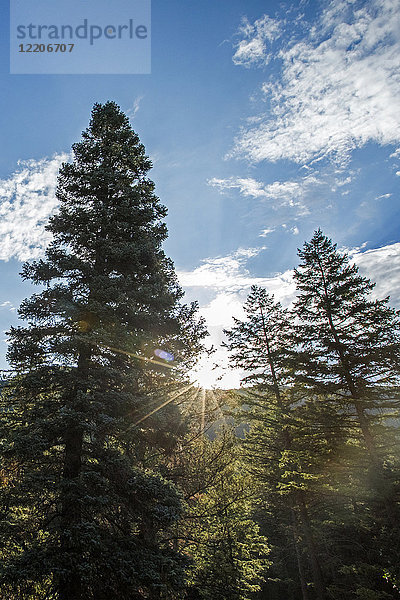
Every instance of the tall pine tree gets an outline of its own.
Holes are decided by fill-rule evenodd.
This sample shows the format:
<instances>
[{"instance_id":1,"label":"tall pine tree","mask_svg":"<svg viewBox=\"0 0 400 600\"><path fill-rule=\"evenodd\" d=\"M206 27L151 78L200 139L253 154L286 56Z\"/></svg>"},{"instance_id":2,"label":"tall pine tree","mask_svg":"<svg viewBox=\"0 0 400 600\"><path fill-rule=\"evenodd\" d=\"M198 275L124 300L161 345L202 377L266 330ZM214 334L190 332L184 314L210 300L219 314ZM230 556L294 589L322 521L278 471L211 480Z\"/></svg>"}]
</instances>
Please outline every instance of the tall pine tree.
<instances>
[{"instance_id":1,"label":"tall pine tree","mask_svg":"<svg viewBox=\"0 0 400 600\"><path fill-rule=\"evenodd\" d=\"M299 546L301 528L303 532L317 599L323 600L326 594L321 567L308 508L308 491L311 480L319 478L312 471L314 461L309 446L309 440L304 444L305 432L298 419L295 408L300 399L287 387L293 383L291 339L292 324L290 314L262 288L253 286L244 306L246 321L235 319L233 328L225 332L228 338L227 346L231 353L231 365L245 369L244 383L251 384L244 398L244 403L250 408L241 415L252 425L245 442L249 467L261 484L263 500L269 504L275 504L274 520L284 522L284 527L292 529L299 579L303 600L307 600L307 589L301 556L302 550Z\"/></svg>"},{"instance_id":2,"label":"tall pine tree","mask_svg":"<svg viewBox=\"0 0 400 600\"><path fill-rule=\"evenodd\" d=\"M154 183L146 176L152 165L128 120L115 103L95 104L90 124L81 141L73 146L73 161L61 166L57 191L60 208L47 227L54 237L43 260L24 265L22 277L42 286L41 291L22 303L19 313L28 325L11 329L8 357L17 374L11 387L14 412L2 421L2 449L6 470L18 472L18 479L5 479L3 508L5 513L0 532L4 548L0 589L2 598L57 598L61 600L164 598L183 586L182 558L161 538L180 515L180 496L175 487L156 472L142 468L147 450L170 442L173 435L168 426L181 418L171 400L183 391L184 374L200 347L205 327L195 318L196 306L184 306L172 264L160 247L168 234L163 220L167 211L154 193Z\"/></svg>"},{"instance_id":3,"label":"tall pine tree","mask_svg":"<svg viewBox=\"0 0 400 600\"><path fill-rule=\"evenodd\" d=\"M300 294L293 309L298 319L297 336L300 351L296 358L297 376L314 389L326 394L334 394L341 398L344 406L349 407L360 430L370 459L371 475L376 489L385 507L392 526L397 524L397 510L393 486L390 482L390 473L386 473L384 466L385 450L377 434L376 421L382 422L382 411L386 412L386 416L395 416L397 403L394 392L398 389L400 369L400 328L399 313L389 306L388 299L374 300L370 296L375 285L359 274L357 266L350 264L348 255L338 252L335 244L318 230L299 252L301 262L294 276Z\"/></svg>"}]
</instances>

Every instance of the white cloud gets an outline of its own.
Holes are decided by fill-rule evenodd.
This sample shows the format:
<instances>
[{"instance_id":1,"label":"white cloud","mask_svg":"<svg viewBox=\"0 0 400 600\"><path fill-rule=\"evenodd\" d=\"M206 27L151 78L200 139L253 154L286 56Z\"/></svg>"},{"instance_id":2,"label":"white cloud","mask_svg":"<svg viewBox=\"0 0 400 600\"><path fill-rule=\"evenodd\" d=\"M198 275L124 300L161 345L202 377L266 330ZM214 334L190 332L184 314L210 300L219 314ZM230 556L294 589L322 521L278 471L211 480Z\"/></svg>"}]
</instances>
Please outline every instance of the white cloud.
<instances>
[{"instance_id":1,"label":"white cloud","mask_svg":"<svg viewBox=\"0 0 400 600\"><path fill-rule=\"evenodd\" d=\"M242 248L227 256L207 259L198 267L192 271L186 272L178 272L178 277L182 286L193 293L198 298L206 291L207 295L212 294L212 299L200 304L200 314L206 318L210 336L207 341L218 350L210 357L205 357L191 376L206 388L214 385L225 388L238 387L242 376L241 371L229 369L228 352L220 346L224 338L223 329L231 327L233 323L233 317L243 318L243 305L252 285L257 285L265 288L286 306L294 299L295 287L290 271L270 277L258 277L252 276L246 266L248 260L261 252L264 248Z\"/></svg>"},{"instance_id":2,"label":"white cloud","mask_svg":"<svg viewBox=\"0 0 400 600\"><path fill-rule=\"evenodd\" d=\"M8 311L14 312L17 310L15 306L11 302L7 300L8 301L5 301L0 304L0 308L4 308L10 310Z\"/></svg>"},{"instance_id":3,"label":"white cloud","mask_svg":"<svg viewBox=\"0 0 400 600\"><path fill-rule=\"evenodd\" d=\"M212 301L201 309L201 314L206 320L209 327L219 327L228 328L233 326L233 317L240 318L244 317L243 305L239 298L236 294L221 291Z\"/></svg>"},{"instance_id":4,"label":"white cloud","mask_svg":"<svg viewBox=\"0 0 400 600\"><path fill-rule=\"evenodd\" d=\"M281 30L281 24L278 20L272 19L269 16L265 15L251 24L245 17L243 21L238 33L244 38L237 43L235 53L233 57L233 62L237 65L248 67L255 65L268 63L270 56L267 49L271 42L278 37Z\"/></svg>"},{"instance_id":5,"label":"white cloud","mask_svg":"<svg viewBox=\"0 0 400 600\"><path fill-rule=\"evenodd\" d=\"M241 249L227 256L207 259L203 261L202 265L191 271L178 271L178 277L182 286L186 288L209 290L227 295L236 294L245 299L252 285L265 286L269 292L275 294L277 300L281 301L286 305L290 303L294 290L294 286L289 272L270 277L253 277L245 266L249 258L257 255L266 248L255 248Z\"/></svg>"},{"instance_id":6,"label":"white cloud","mask_svg":"<svg viewBox=\"0 0 400 600\"><path fill-rule=\"evenodd\" d=\"M138 96L134 101L132 107L127 110L126 115L130 118L128 119L133 119L136 115L140 108L141 101L143 100L144 96Z\"/></svg>"},{"instance_id":7,"label":"white cloud","mask_svg":"<svg viewBox=\"0 0 400 600\"><path fill-rule=\"evenodd\" d=\"M238 189L243 196L258 198L265 198L269 197L264 185L252 178L229 177L231 178L223 179L213 178L208 180L207 182L210 186L218 188L221 191L225 191L231 189Z\"/></svg>"},{"instance_id":8,"label":"white cloud","mask_svg":"<svg viewBox=\"0 0 400 600\"><path fill-rule=\"evenodd\" d=\"M259 235L259 237L265 237L271 233L275 231L275 228L267 228L263 230L262 231Z\"/></svg>"},{"instance_id":9,"label":"white cloud","mask_svg":"<svg viewBox=\"0 0 400 600\"><path fill-rule=\"evenodd\" d=\"M248 178L232 177L224 179L213 178L208 180L208 184L219 189L219 191L223 192L236 189L244 196L267 200L274 200L278 201L279 205L298 206L302 204L300 201L309 193L312 188L321 183L315 176L310 174L298 180L293 181L278 181L268 184L264 184L252 178Z\"/></svg>"},{"instance_id":10,"label":"white cloud","mask_svg":"<svg viewBox=\"0 0 400 600\"><path fill-rule=\"evenodd\" d=\"M293 234L294 235L299 235L300 232L298 227L296 226L290 227L290 229L286 223L283 223L281 226L284 230Z\"/></svg>"},{"instance_id":11,"label":"white cloud","mask_svg":"<svg viewBox=\"0 0 400 600\"><path fill-rule=\"evenodd\" d=\"M367 277L377 284L373 292L374 297L381 298L389 296L392 305L400 309L400 243L395 243L380 248L363 251L356 249L350 252L352 258L359 268L362 275Z\"/></svg>"},{"instance_id":12,"label":"white cloud","mask_svg":"<svg viewBox=\"0 0 400 600\"><path fill-rule=\"evenodd\" d=\"M51 238L50 234L43 229L45 225L58 206L58 201L55 196L56 183L59 168L62 162L68 159L68 154L60 154L48 159L21 161L18 170L8 179L0 180L0 260L8 260L12 257L22 261L37 257L41 255Z\"/></svg>"},{"instance_id":13,"label":"white cloud","mask_svg":"<svg viewBox=\"0 0 400 600\"><path fill-rule=\"evenodd\" d=\"M338 179L335 181L335 185L338 187L342 187L351 183L352 181L352 176L349 176L343 179Z\"/></svg>"},{"instance_id":14,"label":"white cloud","mask_svg":"<svg viewBox=\"0 0 400 600\"><path fill-rule=\"evenodd\" d=\"M372 141L382 145L398 143L400 139L400 123L398 105L400 94L400 13L398 0L372 0L359 6L359 2L333 1L328 5L303 39L294 43L282 41L280 50L273 55L282 63L281 75L264 84L263 91L269 107L256 123L244 127L236 142L234 154L247 157L252 161L288 159L300 163L327 156L343 162L352 150ZM244 48L248 47L252 40L259 41L260 37L255 22L252 30L250 24L243 38ZM253 62L249 51L249 59L242 61L247 66ZM286 39L291 35L287 26ZM237 49L233 61L240 64L236 57ZM256 61L261 60L257 50ZM266 48L263 53L269 59Z\"/></svg>"}]
</instances>

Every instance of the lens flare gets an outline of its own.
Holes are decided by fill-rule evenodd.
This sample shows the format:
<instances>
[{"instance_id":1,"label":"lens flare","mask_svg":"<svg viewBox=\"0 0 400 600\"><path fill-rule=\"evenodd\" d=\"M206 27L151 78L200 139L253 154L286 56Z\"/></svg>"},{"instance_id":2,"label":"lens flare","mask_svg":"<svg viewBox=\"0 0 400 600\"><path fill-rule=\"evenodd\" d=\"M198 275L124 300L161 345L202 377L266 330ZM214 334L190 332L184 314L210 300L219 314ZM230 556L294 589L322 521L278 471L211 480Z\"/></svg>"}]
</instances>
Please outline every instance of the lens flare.
<instances>
[{"instance_id":1,"label":"lens flare","mask_svg":"<svg viewBox=\"0 0 400 600\"><path fill-rule=\"evenodd\" d=\"M174 360L174 356L170 353L166 351L160 349L156 349L155 351L154 349L154 354L159 358L164 360L168 362L172 362Z\"/></svg>"}]
</instances>

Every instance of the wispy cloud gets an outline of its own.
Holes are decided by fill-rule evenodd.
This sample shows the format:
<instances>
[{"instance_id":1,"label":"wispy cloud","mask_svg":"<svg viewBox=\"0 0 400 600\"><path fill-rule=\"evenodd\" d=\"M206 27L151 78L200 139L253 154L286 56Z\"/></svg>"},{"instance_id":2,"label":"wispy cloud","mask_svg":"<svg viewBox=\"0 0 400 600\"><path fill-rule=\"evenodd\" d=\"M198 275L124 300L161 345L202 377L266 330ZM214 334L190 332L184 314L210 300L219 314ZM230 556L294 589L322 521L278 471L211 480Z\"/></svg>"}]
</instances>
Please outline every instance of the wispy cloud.
<instances>
[{"instance_id":1,"label":"wispy cloud","mask_svg":"<svg viewBox=\"0 0 400 600\"><path fill-rule=\"evenodd\" d=\"M62 162L68 159L68 154L59 154L49 158L37 160L20 161L18 170L7 179L0 180L0 260L8 260L13 257L22 261L41 256L51 237L43 228L58 206L58 201L55 196L56 183L59 168Z\"/></svg>"},{"instance_id":2,"label":"wispy cloud","mask_svg":"<svg viewBox=\"0 0 400 600\"><path fill-rule=\"evenodd\" d=\"M270 277L257 277L251 275L246 265L251 258L261 253L266 247L259 248L242 248L227 256L205 259L200 266L192 271L178 271L178 277L181 284L184 288L210 289L217 293L246 295L252 285L264 286L280 300L287 304L290 300L294 292L294 286L290 271Z\"/></svg>"},{"instance_id":3,"label":"wispy cloud","mask_svg":"<svg viewBox=\"0 0 400 600\"><path fill-rule=\"evenodd\" d=\"M241 26L238 33L242 38L236 45L236 50L232 61L237 65L241 65L247 67L260 64L265 65L269 60L271 56L269 49L271 42L279 36L281 29L281 23L277 20L265 15L251 24L247 18L243 18Z\"/></svg>"},{"instance_id":4,"label":"wispy cloud","mask_svg":"<svg viewBox=\"0 0 400 600\"><path fill-rule=\"evenodd\" d=\"M392 193L388 193L380 195L375 198L377 200L382 199L386 199L391 197L392 195Z\"/></svg>"},{"instance_id":5,"label":"wispy cloud","mask_svg":"<svg viewBox=\"0 0 400 600\"><path fill-rule=\"evenodd\" d=\"M248 178L232 177L224 179L214 178L208 179L208 183L210 186L218 188L222 192L228 190L236 189L245 196L256 198L264 198L269 197L265 187L262 183L252 178Z\"/></svg>"},{"instance_id":6,"label":"wispy cloud","mask_svg":"<svg viewBox=\"0 0 400 600\"><path fill-rule=\"evenodd\" d=\"M321 183L315 176L310 174L298 180L286 181L275 181L269 184L264 184L252 178L248 178L232 177L224 179L213 178L208 180L208 184L218 189L222 192L229 190L238 190L243 196L250 197L257 199L272 200L277 201L276 206L280 205L297 206L302 203L300 202L307 194L311 188Z\"/></svg>"},{"instance_id":7,"label":"wispy cloud","mask_svg":"<svg viewBox=\"0 0 400 600\"><path fill-rule=\"evenodd\" d=\"M267 236L275 231L275 228L267 228L263 230L262 231L259 235L259 237L267 237Z\"/></svg>"},{"instance_id":8,"label":"wispy cloud","mask_svg":"<svg viewBox=\"0 0 400 600\"><path fill-rule=\"evenodd\" d=\"M280 49L273 54L281 66L280 73L264 84L262 90L266 103L266 110L256 121L243 128L237 140L233 154L247 157L252 161L288 159L301 163L328 156L344 162L352 150L371 141L384 145L400 142L400 120L397 106L400 93L400 13L398 3L391 0L374 0L364 3L334 0L322 12L317 20L308 27L308 34L300 41L292 42L293 24L287 24L280 43ZM236 64L255 65L262 60L261 51L265 60L270 60L270 53L257 25L262 19L243 29L243 39L236 49L233 60ZM239 61L242 52L244 59Z\"/></svg>"},{"instance_id":9,"label":"wispy cloud","mask_svg":"<svg viewBox=\"0 0 400 600\"><path fill-rule=\"evenodd\" d=\"M142 101L144 97L143 96L139 96L135 98L135 99L132 106L126 111L126 115L131 119L133 119L136 115L140 108L141 101Z\"/></svg>"},{"instance_id":10,"label":"wispy cloud","mask_svg":"<svg viewBox=\"0 0 400 600\"><path fill-rule=\"evenodd\" d=\"M17 310L15 306L8 300L1 303L0 304L0 308L3 308L8 310L12 312L14 312Z\"/></svg>"},{"instance_id":11,"label":"wispy cloud","mask_svg":"<svg viewBox=\"0 0 400 600\"><path fill-rule=\"evenodd\" d=\"M373 291L373 295L378 298L390 297L391 304L400 309L400 243L395 243L378 248L367 250L358 249L350 250L349 253L354 261L359 267L361 274L371 279L376 285Z\"/></svg>"}]
</instances>

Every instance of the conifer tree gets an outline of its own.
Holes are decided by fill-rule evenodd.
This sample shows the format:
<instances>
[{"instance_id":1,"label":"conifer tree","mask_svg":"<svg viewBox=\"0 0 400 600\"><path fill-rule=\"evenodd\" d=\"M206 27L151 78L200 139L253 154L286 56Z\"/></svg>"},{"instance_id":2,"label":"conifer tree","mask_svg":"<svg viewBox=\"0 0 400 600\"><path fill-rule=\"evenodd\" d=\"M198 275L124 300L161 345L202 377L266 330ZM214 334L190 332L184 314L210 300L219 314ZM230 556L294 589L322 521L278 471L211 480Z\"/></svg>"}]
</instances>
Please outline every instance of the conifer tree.
<instances>
[{"instance_id":1,"label":"conifer tree","mask_svg":"<svg viewBox=\"0 0 400 600\"><path fill-rule=\"evenodd\" d=\"M200 349L205 327L195 317L196 305L184 306L172 264L161 249L167 233L163 220L167 211L154 193L154 183L146 176L152 165L129 121L114 102L94 105L91 121L80 142L73 145L73 161L61 165L57 191L60 208L47 227L54 237L43 260L24 265L22 276L43 288L21 304L19 314L27 326L11 328L8 358L18 376L13 380L12 400L15 412L3 419L1 439L5 468L18 468L19 478L8 485L5 515L0 532L4 549L1 571L0 598L79 600L165 598L183 586L182 558L163 539L163 532L173 525L180 513L180 495L176 488L156 472L146 469L146 454L152 449L172 443L171 425L176 426L181 416L171 400L184 391L185 373Z\"/></svg>"},{"instance_id":2,"label":"conifer tree","mask_svg":"<svg viewBox=\"0 0 400 600\"><path fill-rule=\"evenodd\" d=\"M365 468L367 456L360 446L361 430L355 427L354 413L347 410L349 400L333 388L315 384L304 366L305 355L295 347L295 342L304 351L300 318L296 321L263 291L253 288L245 307L247 319L243 321L236 320L233 328L227 333L232 354L232 364L245 370L245 389L231 394L242 409L236 411L237 418L249 424L250 429L242 445L244 452L244 464L258 484L259 508L256 518L271 544L271 565L261 597L299 599L331 598L337 600L349 599L355 596L371 600L396 597L395 587L398 576L398 533L388 527L372 497ZM398 482L398 471L392 461L396 440L395 423L382 420L380 427L371 421L374 435L379 434L380 451L384 442L391 451L384 466L391 469L392 482ZM381 390L375 390L374 400L393 408L388 386L383 384ZM325 371L316 365L312 375L325 378ZM294 322L298 336L293 339Z\"/></svg>"},{"instance_id":3,"label":"conifer tree","mask_svg":"<svg viewBox=\"0 0 400 600\"><path fill-rule=\"evenodd\" d=\"M350 264L348 255L338 252L335 244L318 230L299 252L301 263L294 273L299 295L294 307L294 312L298 319L297 336L300 351L296 358L296 367L299 379L316 390L325 394L334 394L341 398L344 406L350 406L362 434L365 446L368 452L375 486L381 497L392 525L397 523L393 487L385 476L383 460L385 451L375 433L374 423L383 416L379 412L385 411L395 417L396 402L392 392L398 389L400 360L400 330L399 313L389 306L388 299L372 300L371 295L374 285L367 279L359 275L357 266Z\"/></svg>"},{"instance_id":4,"label":"conifer tree","mask_svg":"<svg viewBox=\"0 0 400 600\"><path fill-rule=\"evenodd\" d=\"M243 307L247 319L242 321L234 317L234 328L225 331L228 341L225 345L231 353L230 358L232 365L245 370L246 374L243 380L243 384L255 384L271 391L278 397L282 386L290 380L288 356L291 342L289 334L291 330L289 312L281 307L280 303L275 303L274 297L267 294L266 290L257 286L252 286L251 291Z\"/></svg>"},{"instance_id":5,"label":"conifer tree","mask_svg":"<svg viewBox=\"0 0 400 600\"><path fill-rule=\"evenodd\" d=\"M320 562L308 511L306 490L315 475L303 466L314 462L309 449L301 440L304 433L296 422L294 407L299 399L293 396L288 386L293 383L291 339L292 324L289 311L283 309L265 289L253 286L244 306L246 321L235 319L233 328L225 332L228 338L227 346L231 353L231 365L245 369L246 374L242 383L253 384L246 391L244 402L249 408L242 416L252 425L245 444L249 467L264 487L264 501L267 494L278 507L279 517L292 526L297 558L297 565L303 600L308 599L299 544L299 522L303 531L312 571L317 600L325 598L325 589Z\"/></svg>"}]
</instances>

